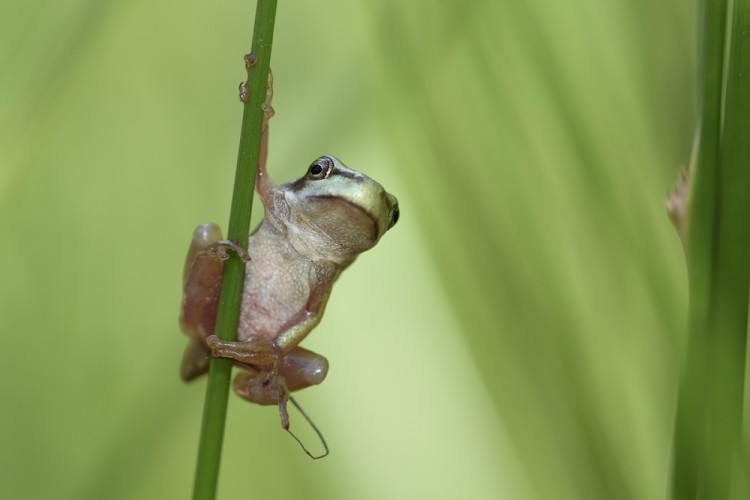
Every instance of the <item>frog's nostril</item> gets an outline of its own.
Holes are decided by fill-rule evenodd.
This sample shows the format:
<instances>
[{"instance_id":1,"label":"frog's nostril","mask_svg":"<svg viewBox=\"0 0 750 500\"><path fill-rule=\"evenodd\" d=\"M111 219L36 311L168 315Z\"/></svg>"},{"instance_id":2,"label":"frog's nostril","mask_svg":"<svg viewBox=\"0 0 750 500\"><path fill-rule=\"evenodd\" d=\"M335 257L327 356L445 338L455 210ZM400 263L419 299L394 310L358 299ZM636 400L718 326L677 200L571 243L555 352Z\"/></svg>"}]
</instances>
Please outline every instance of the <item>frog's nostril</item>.
<instances>
[{"instance_id":1,"label":"frog's nostril","mask_svg":"<svg viewBox=\"0 0 750 500\"><path fill-rule=\"evenodd\" d=\"M395 205L392 212L391 217L388 228L389 229L395 225L398 221L399 219L400 213L398 205Z\"/></svg>"}]
</instances>

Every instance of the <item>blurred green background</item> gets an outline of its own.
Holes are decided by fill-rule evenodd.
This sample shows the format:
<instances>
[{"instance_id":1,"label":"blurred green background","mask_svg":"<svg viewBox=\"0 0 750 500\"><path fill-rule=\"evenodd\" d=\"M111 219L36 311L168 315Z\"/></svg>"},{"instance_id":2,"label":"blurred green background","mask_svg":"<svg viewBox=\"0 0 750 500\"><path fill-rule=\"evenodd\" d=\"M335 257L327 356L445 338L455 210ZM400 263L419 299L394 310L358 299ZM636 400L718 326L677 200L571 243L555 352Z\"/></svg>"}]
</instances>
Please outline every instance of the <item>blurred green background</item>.
<instances>
[{"instance_id":1,"label":"blurred green background","mask_svg":"<svg viewBox=\"0 0 750 500\"><path fill-rule=\"evenodd\" d=\"M676 384L683 354L686 287L682 251L663 209L663 198L689 154L694 117L695 5L682 1L610 0L310 2L279 1L272 64L276 79L269 170L277 182L299 177L315 157L329 153L378 180L399 198L403 213L399 225L343 275L335 290L323 322L303 345L327 356L332 370L324 384L297 397L324 432L333 453L313 463L279 427L276 412L231 398L219 498L432 499L659 499L666 493ZM177 372L185 340L176 327L183 260L192 228L204 221L227 223L241 114L236 88L243 75L242 55L249 50L255 2L37 0L0 5L0 326L4 342L1 370L0 459L4 499L174 499L190 497L205 381L183 386Z\"/></svg>"}]
</instances>

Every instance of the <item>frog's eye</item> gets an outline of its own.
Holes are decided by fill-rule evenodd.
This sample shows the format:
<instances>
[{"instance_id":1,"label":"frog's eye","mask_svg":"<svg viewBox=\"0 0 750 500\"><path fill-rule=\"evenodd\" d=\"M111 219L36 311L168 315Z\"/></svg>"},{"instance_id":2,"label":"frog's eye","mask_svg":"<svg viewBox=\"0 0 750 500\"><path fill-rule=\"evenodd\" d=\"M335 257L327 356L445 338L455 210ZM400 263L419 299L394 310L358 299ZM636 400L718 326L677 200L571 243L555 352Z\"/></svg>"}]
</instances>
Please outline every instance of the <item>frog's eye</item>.
<instances>
[{"instance_id":1,"label":"frog's eye","mask_svg":"<svg viewBox=\"0 0 750 500\"><path fill-rule=\"evenodd\" d=\"M331 159L327 157L322 157L317 160L311 164L308 170L308 178L315 180L325 179L329 176L331 172L333 167L333 163Z\"/></svg>"}]
</instances>

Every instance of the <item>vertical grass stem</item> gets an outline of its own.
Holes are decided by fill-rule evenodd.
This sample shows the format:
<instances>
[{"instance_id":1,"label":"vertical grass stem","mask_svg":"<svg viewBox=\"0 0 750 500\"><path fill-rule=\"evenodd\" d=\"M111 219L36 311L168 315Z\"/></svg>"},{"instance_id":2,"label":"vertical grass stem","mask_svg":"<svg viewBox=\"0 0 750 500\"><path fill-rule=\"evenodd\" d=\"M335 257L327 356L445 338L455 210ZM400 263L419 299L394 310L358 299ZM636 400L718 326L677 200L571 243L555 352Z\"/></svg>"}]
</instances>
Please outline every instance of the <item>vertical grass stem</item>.
<instances>
[{"instance_id":1,"label":"vertical grass stem","mask_svg":"<svg viewBox=\"0 0 750 500\"><path fill-rule=\"evenodd\" d=\"M691 200L687 224L686 252L690 290L689 339L686 367L681 382L675 433L672 499L726 500L732 497L732 470L736 470L742 444L742 422L748 317L750 297L750 225L746 222L750 209L750 58L750 0L733 0L732 27L727 26L727 0L704 0L701 57L699 80L702 99L698 158L692 180Z\"/></svg>"},{"instance_id":2,"label":"vertical grass stem","mask_svg":"<svg viewBox=\"0 0 750 500\"><path fill-rule=\"evenodd\" d=\"M227 238L246 244L248 238L263 118L262 104L265 98L270 61L277 0L258 0L251 51L255 54L255 64L248 68L249 98L244 107L237 164ZM193 495L193 500L213 500L216 496L231 371L231 361L223 359L212 359L207 384ZM236 333L244 275L244 264L235 254L225 263L215 334L224 340L233 339Z\"/></svg>"}]
</instances>

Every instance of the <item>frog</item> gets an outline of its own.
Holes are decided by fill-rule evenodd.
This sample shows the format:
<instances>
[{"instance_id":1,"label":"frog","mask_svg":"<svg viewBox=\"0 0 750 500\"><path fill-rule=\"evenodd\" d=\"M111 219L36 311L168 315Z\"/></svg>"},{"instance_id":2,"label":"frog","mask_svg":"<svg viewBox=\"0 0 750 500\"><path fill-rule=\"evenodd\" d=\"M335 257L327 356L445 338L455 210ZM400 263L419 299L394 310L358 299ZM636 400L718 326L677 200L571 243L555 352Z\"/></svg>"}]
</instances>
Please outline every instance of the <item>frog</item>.
<instances>
[{"instance_id":1,"label":"frog","mask_svg":"<svg viewBox=\"0 0 750 500\"><path fill-rule=\"evenodd\" d=\"M352 264L358 255L374 247L385 233L395 225L400 215L397 198L368 176L347 166L334 156L324 155L314 160L299 179L276 186L267 172L268 124L272 115L273 77L270 73L266 97L262 106L264 113L255 189L264 207L264 217L248 238L246 250L239 242L224 240L220 227L213 223L201 224L194 230L183 271L183 293L179 321L181 329L189 338L179 374L184 381L192 381L208 372L211 357L227 358L241 369L232 382L234 393L252 403L278 406L282 428L289 430L287 404L291 393L321 383L327 376L329 364L326 358L299 345L321 321L333 286L343 271ZM246 262L238 326L234 340L222 340L214 334L224 264L233 250ZM247 99L246 86L240 85L240 100Z\"/></svg>"}]
</instances>

